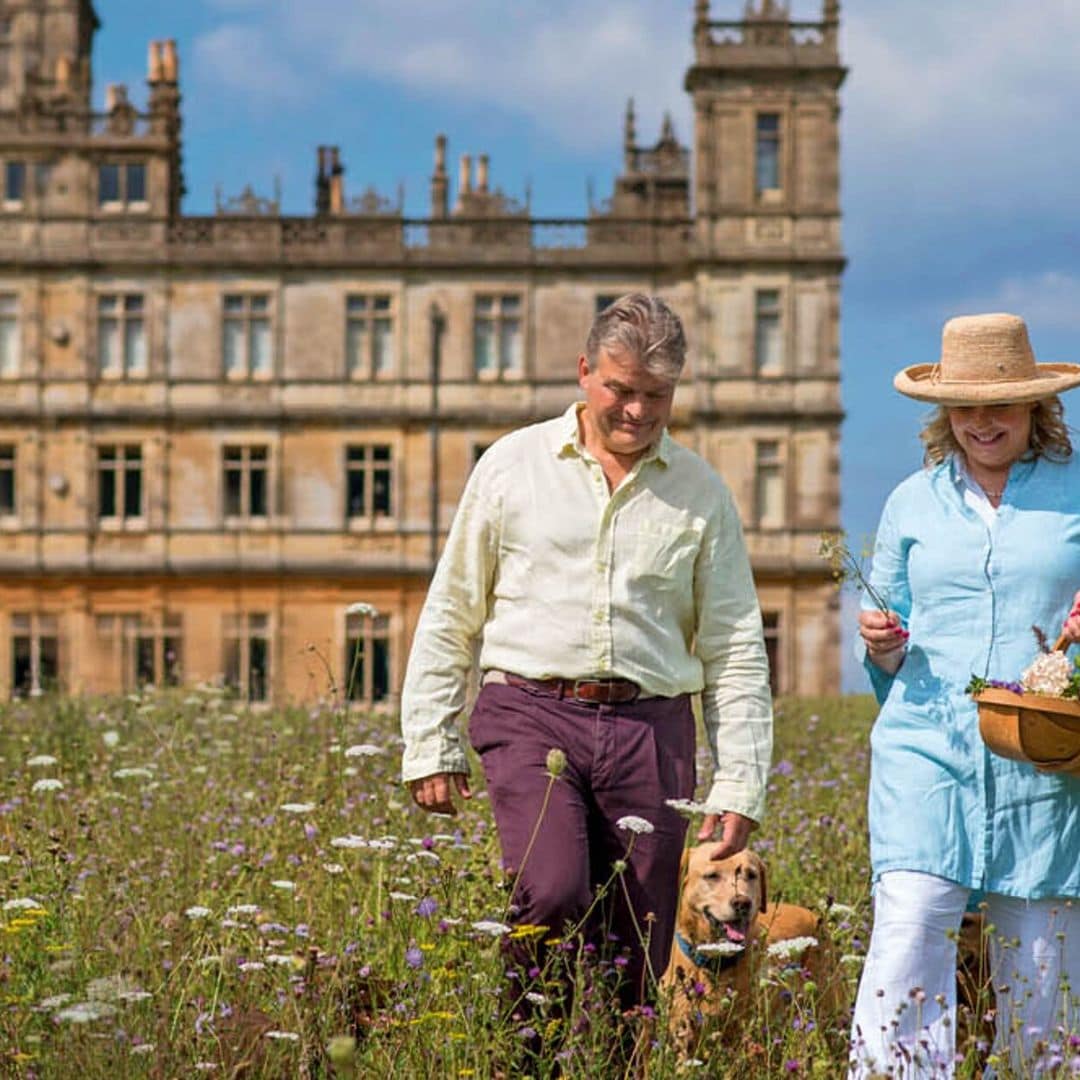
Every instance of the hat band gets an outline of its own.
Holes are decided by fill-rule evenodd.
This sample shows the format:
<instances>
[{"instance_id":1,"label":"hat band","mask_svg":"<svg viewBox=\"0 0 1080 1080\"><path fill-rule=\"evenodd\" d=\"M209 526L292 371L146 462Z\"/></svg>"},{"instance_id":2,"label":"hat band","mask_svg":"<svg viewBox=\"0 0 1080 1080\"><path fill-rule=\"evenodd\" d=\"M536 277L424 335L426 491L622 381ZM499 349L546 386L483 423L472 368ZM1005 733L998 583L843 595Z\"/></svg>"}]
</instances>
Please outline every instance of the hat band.
<instances>
[{"instance_id":1,"label":"hat band","mask_svg":"<svg viewBox=\"0 0 1080 1080\"><path fill-rule=\"evenodd\" d=\"M929 374L929 382L937 384L960 385L982 385L1002 383L1008 383L1031 382L1048 376L1052 378L1057 377L1057 373L1046 373L1042 374L1035 372L1019 376L1009 376L999 375L988 381L985 377L968 378L942 378L941 373L941 364L934 364Z\"/></svg>"}]
</instances>

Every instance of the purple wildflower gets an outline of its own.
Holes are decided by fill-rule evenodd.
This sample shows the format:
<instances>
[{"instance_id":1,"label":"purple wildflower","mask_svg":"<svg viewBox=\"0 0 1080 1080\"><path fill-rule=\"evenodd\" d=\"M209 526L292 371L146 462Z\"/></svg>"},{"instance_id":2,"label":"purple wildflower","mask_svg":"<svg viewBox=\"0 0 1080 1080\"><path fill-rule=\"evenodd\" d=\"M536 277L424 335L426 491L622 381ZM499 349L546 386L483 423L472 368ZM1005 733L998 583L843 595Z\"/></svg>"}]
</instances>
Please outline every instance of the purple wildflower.
<instances>
[{"instance_id":1,"label":"purple wildflower","mask_svg":"<svg viewBox=\"0 0 1080 1080\"><path fill-rule=\"evenodd\" d=\"M414 910L414 913L424 918L428 918L432 916L438 908L438 903L432 896L425 896L419 902Z\"/></svg>"},{"instance_id":2,"label":"purple wildflower","mask_svg":"<svg viewBox=\"0 0 1080 1080\"><path fill-rule=\"evenodd\" d=\"M415 946L411 946L406 950L405 957L405 961L408 967L414 969L420 969L423 965L423 955L420 949Z\"/></svg>"}]
</instances>

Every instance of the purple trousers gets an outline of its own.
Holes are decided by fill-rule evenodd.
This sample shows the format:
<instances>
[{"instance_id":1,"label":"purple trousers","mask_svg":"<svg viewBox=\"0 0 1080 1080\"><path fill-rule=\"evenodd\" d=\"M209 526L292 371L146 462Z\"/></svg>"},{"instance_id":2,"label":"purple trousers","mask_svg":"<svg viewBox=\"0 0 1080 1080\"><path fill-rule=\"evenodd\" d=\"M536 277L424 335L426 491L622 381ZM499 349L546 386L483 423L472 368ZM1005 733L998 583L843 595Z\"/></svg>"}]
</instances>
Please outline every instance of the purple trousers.
<instances>
[{"instance_id":1,"label":"purple trousers","mask_svg":"<svg viewBox=\"0 0 1080 1080\"><path fill-rule=\"evenodd\" d=\"M585 929L595 937L601 928L617 936L618 945L629 947L621 996L624 1009L642 1002L666 967L674 931L680 862L686 830L686 820L664 803L668 799L692 799L695 786L695 727L689 697L647 699L626 705L589 705L492 682L482 688L469 720L470 742L481 758L501 846L504 866L515 878L513 897L515 923L547 926L555 936L579 922L593 903L595 887L609 881L615 861L627 860L621 883L616 879ZM552 748L564 751L566 770L550 787L545 759ZM624 816L644 818L654 831L638 834L616 827Z\"/></svg>"}]
</instances>

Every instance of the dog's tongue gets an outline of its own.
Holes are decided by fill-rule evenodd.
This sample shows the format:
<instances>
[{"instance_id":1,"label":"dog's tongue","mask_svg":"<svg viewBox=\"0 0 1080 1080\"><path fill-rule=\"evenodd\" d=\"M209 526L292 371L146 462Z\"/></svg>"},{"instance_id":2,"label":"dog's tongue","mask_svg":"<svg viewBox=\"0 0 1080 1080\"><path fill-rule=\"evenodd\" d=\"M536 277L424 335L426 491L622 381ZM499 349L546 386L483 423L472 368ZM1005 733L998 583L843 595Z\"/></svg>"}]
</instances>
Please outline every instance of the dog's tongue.
<instances>
[{"instance_id":1,"label":"dog's tongue","mask_svg":"<svg viewBox=\"0 0 1080 1080\"><path fill-rule=\"evenodd\" d=\"M745 933L741 931L732 925L728 924L724 929L728 940L733 943L741 944L745 942Z\"/></svg>"}]
</instances>

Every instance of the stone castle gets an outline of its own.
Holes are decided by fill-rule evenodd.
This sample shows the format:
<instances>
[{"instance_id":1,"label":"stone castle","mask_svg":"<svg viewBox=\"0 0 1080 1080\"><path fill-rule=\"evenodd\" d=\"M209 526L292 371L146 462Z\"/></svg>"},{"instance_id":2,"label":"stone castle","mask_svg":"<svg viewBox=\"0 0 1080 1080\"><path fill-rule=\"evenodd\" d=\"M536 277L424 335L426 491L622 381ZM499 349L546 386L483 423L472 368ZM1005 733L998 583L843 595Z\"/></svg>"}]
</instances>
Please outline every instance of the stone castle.
<instances>
[{"instance_id":1,"label":"stone castle","mask_svg":"<svg viewBox=\"0 0 1080 1080\"><path fill-rule=\"evenodd\" d=\"M150 42L145 109L112 84L100 112L91 105L91 54L98 21L92 0L0 0L0 695L126 691L145 685L222 680L247 702L298 701L334 692L362 705L394 704L427 582L470 468L489 443L513 427L561 412L577 394L575 362L594 312L630 289L661 293L685 317L692 354L673 412L672 434L713 462L732 487L744 516L777 692L815 694L839 690L839 628L836 590L817 552L819 532L839 526L839 312L842 257L839 196L839 2L825 0L820 21L796 22L777 0L751 0L738 20L714 21L708 0L687 7L695 57L684 79L695 123L689 148L666 121L654 145L639 144L632 107L626 112L623 165L610 199L580 218L539 219L491 186L488 157L462 157L452 186L445 137L436 137L428 217L417 220L374 191L349 198L338 149L320 146L312 215L295 217L248 191L205 216L184 215L180 62L173 41Z\"/></svg>"}]
</instances>

